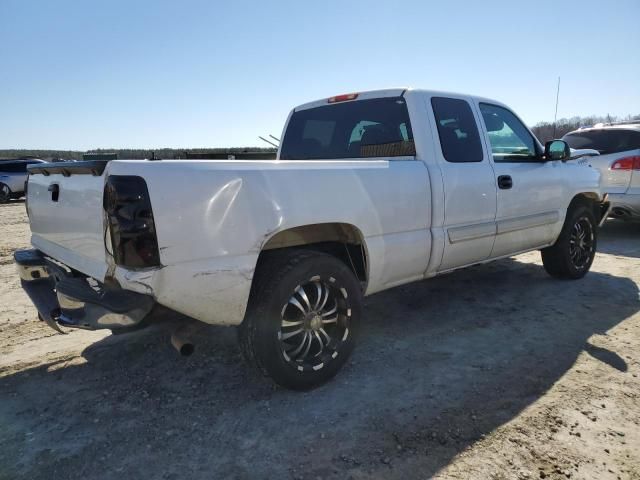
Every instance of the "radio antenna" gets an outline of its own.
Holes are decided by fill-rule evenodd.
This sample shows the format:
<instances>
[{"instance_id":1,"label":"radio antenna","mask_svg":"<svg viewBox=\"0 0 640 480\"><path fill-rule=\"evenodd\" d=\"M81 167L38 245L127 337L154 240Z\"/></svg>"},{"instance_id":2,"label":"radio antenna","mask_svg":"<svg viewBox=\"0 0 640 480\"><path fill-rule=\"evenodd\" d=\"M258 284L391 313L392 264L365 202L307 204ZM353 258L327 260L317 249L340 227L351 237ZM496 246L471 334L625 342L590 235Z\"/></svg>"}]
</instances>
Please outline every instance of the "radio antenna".
<instances>
[{"instance_id":1,"label":"radio antenna","mask_svg":"<svg viewBox=\"0 0 640 480\"><path fill-rule=\"evenodd\" d=\"M557 138L556 137L557 116L559 99L560 83L560 76L558 77L557 90L556 97L555 112L554 116L553 135L553 139Z\"/></svg>"}]
</instances>

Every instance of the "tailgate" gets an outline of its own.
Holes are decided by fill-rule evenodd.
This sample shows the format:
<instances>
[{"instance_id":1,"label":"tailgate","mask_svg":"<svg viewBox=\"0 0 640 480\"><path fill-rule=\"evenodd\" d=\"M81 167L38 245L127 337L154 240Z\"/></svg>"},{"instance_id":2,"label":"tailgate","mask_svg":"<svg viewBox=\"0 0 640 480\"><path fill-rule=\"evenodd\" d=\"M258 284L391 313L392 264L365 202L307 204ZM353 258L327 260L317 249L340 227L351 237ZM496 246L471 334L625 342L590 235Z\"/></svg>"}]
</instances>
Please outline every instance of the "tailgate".
<instances>
[{"instance_id":1,"label":"tailgate","mask_svg":"<svg viewBox=\"0 0 640 480\"><path fill-rule=\"evenodd\" d=\"M79 271L99 280L103 280L107 270L104 229L103 208L104 171L107 161L92 161L90 162L65 162L33 165L29 169L27 204L32 235L32 245L49 256L66 264Z\"/></svg>"}]
</instances>

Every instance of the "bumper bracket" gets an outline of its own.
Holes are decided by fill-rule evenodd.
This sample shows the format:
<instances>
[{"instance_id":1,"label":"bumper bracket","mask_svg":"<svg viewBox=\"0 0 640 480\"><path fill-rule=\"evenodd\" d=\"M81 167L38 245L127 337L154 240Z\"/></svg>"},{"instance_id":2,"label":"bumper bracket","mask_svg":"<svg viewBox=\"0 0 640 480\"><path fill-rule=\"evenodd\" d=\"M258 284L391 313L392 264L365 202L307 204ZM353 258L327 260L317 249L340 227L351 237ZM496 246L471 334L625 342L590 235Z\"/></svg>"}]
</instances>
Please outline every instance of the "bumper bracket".
<instances>
[{"instance_id":1,"label":"bumper bracket","mask_svg":"<svg viewBox=\"0 0 640 480\"><path fill-rule=\"evenodd\" d=\"M107 286L71 270L63 268L46 257L39 250L21 250L15 252L14 257L21 280L22 286L38 311L41 318L56 331L64 333L60 326L93 330L104 329L128 329L138 326L151 310L155 302L151 296L129 291L116 286Z\"/></svg>"}]
</instances>

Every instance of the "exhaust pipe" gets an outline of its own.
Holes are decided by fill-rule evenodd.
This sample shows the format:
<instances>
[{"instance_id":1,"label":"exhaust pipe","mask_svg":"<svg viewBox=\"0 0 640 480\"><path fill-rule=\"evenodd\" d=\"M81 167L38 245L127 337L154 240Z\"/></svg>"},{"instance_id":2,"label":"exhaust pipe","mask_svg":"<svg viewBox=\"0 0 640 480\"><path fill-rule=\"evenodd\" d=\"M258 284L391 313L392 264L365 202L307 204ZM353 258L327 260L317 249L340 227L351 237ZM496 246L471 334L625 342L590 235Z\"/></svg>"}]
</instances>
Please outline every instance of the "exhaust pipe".
<instances>
[{"instance_id":1,"label":"exhaust pipe","mask_svg":"<svg viewBox=\"0 0 640 480\"><path fill-rule=\"evenodd\" d=\"M622 219L630 217L631 215L629 211L623 208L618 207L614 207L611 212L611 214L613 217Z\"/></svg>"},{"instance_id":2,"label":"exhaust pipe","mask_svg":"<svg viewBox=\"0 0 640 480\"><path fill-rule=\"evenodd\" d=\"M195 345L191 340L192 336L204 327L203 323L195 321L192 321L177 328L171 335L171 344L181 355L186 357L192 355L195 349Z\"/></svg>"},{"instance_id":3,"label":"exhaust pipe","mask_svg":"<svg viewBox=\"0 0 640 480\"><path fill-rule=\"evenodd\" d=\"M175 332L171 336L171 343L175 349L179 352L181 356L190 356L194 352L195 348L194 344L185 339Z\"/></svg>"}]
</instances>

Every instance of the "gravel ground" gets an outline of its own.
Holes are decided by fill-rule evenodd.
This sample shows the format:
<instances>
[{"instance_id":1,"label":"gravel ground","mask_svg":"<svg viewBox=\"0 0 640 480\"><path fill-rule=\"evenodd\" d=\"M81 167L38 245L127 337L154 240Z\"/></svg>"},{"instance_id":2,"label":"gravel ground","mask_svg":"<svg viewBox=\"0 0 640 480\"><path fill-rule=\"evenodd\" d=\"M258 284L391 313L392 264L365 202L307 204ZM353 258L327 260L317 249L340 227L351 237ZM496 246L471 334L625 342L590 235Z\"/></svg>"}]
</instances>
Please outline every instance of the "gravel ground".
<instances>
[{"instance_id":1,"label":"gravel ground","mask_svg":"<svg viewBox=\"0 0 640 480\"><path fill-rule=\"evenodd\" d=\"M602 230L599 252L591 273L582 281L562 282L547 277L535 252L402 287L367 298L361 339L352 360L333 382L302 395L276 388L242 363L232 328L211 328L203 333L192 358L178 357L169 344L166 324L121 336L79 331L60 336L36 320L36 312L20 289L11 259L13 249L28 246L28 227L22 203L0 206L0 479L245 478L385 478L509 479L528 478L640 479L640 226L609 221Z\"/></svg>"}]
</instances>

